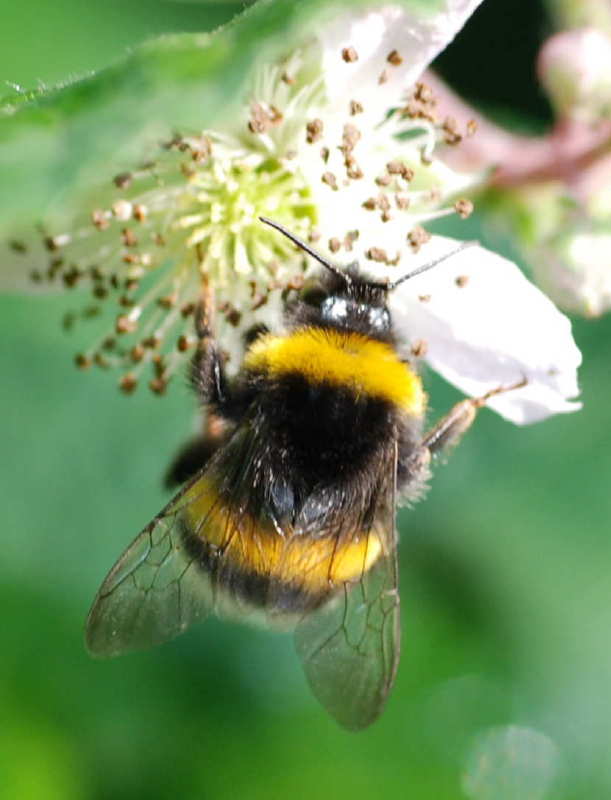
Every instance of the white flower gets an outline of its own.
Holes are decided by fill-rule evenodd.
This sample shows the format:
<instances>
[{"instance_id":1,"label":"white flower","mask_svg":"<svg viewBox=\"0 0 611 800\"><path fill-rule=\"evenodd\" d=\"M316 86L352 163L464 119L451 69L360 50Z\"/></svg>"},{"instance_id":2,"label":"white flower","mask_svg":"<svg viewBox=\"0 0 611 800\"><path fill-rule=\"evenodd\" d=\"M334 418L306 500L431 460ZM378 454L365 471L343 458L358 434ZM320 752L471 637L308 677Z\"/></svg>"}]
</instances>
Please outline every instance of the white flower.
<instances>
[{"instance_id":1,"label":"white flower","mask_svg":"<svg viewBox=\"0 0 611 800\"><path fill-rule=\"evenodd\" d=\"M514 423L521 424L539 421L552 414L577 410L582 405L566 400L579 394L575 371L581 362L581 355L573 340L569 321L539 289L529 282L513 263L479 246L473 246L459 252L427 272L401 284L391 301L395 323L401 333L437 372L468 395L479 396L496 387L510 387L525 379L526 386L489 398L487 405ZM457 243L437 237L426 249L427 258L450 252Z\"/></svg>"},{"instance_id":2,"label":"white flower","mask_svg":"<svg viewBox=\"0 0 611 800\"><path fill-rule=\"evenodd\" d=\"M562 308L589 317L599 316L611 309L611 232L606 225L591 225L582 230L568 231L546 242L534 251L535 274L539 283Z\"/></svg>"},{"instance_id":3,"label":"white flower","mask_svg":"<svg viewBox=\"0 0 611 800\"><path fill-rule=\"evenodd\" d=\"M451 40L480 0L444 0L434 13L415 4L361 9L327 21L316 35L274 63L261 63L253 75L239 117L197 136L175 136L152 168L114 179L123 195L93 213L93 224L64 237L50 237L51 272L71 286L91 279L96 297L116 296L121 307L113 335L79 358L79 363L133 363L121 386L133 390L144 365L151 362L155 371L150 387L161 392L194 341L184 328L201 290L202 277L215 289L221 313L219 339L232 354L240 348L242 329L259 319L278 327L282 290L300 285L305 270L314 268L286 239L258 220L268 216L340 263L359 261L362 269L405 274L449 243L428 235L421 225L445 214L469 215L470 203L455 198L470 185L472 177L454 173L435 158L436 143L457 144L471 129L460 130L454 121L439 119L428 88L414 83L438 52ZM490 405L515 421L523 422L577 407L565 400L576 393L576 351L565 318L507 262L479 248L473 248L404 286L394 297L395 317L410 339L426 340L430 364L463 390L476 395L527 376L527 388L491 399ZM454 304L453 272L468 261L473 284L457 292L463 302ZM156 267L159 277L144 293L141 287ZM418 293L432 295L429 303L417 300Z\"/></svg>"}]
</instances>

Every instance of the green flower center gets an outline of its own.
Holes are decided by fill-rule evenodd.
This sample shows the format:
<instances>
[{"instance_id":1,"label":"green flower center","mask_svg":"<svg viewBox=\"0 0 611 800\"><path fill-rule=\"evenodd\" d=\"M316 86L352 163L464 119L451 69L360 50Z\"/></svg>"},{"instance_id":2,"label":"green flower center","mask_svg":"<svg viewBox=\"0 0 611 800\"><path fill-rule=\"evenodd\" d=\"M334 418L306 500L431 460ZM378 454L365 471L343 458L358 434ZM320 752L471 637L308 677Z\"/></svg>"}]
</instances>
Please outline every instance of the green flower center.
<instances>
[{"instance_id":1,"label":"green flower center","mask_svg":"<svg viewBox=\"0 0 611 800\"><path fill-rule=\"evenodd\" d=\"M277 159L270 158L255 165L230 159L217 160L213 158L208 167L197 170L191 178L190 191L184 199L184 207L171 226L172 230L186 232L186 248L198 248L201 268L219 287L227 286L234 271L242 275L252 275L252 280L263 280L275 277L282 260L292 255L291 246L275 233L261 225L259 217L269 216L299 234L307 235L316 221L316 208L313 202L310 189L298 172L290 170Z\"/></svg>"}]
</instances>

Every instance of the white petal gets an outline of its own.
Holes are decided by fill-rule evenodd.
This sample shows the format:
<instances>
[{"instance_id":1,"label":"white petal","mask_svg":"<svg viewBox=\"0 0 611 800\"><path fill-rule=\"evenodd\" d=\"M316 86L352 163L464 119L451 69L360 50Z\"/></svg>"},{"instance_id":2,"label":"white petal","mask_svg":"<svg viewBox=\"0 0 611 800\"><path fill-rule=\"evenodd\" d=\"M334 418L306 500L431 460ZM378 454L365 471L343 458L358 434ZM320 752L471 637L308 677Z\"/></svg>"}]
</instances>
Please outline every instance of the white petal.
<instances>
[{"instance_id":1,"label":"white petal","mask_svg":"<svg viewBox=\"0 0 611 800\"><path fill-rule=\"evenodd\" d=\"M572 337L570 322L539 289L529 282L513 263L479 246L473 246L462 251L425 273L407 281L391 295L391 307L396 328L409 342L424 341L427 347L426 360L442 376L468 395L480 396L495 388L514 385L524 378L529 382L526 386L491 398L487 404L504 417L518 424L535 422L556 413L577 410L581 404L567 401L578 394L577 368L581 362L581 355ZM423 261L428 261L455 248L458 242L440 237L435 237L423 250Z\"/></svg>"},{"instance_id":2,"label":"white petal","mask_svg":"<svg viewBox=\"0 0 611 800\"><path fill-rule=\"evenodd\" d=\"M319 34L323 47L323 67L330 104L335 107L344 106L352 99L364 103L367 112L375 109L377 118L381 119L387 110L401 100L401 92L415 83L425 69L455 36L482 0L442 0L435 3L414 3L411 9L406 4L379 6L344 14L330 21ZM353 46L358 56L358 61L346 63L342 58L342 49ZM403 62L396 66L387 62L388 55L395 50ZM385 71L387 79L384 83L379 83L380 76Z\"/></svg>"}]
</instances>

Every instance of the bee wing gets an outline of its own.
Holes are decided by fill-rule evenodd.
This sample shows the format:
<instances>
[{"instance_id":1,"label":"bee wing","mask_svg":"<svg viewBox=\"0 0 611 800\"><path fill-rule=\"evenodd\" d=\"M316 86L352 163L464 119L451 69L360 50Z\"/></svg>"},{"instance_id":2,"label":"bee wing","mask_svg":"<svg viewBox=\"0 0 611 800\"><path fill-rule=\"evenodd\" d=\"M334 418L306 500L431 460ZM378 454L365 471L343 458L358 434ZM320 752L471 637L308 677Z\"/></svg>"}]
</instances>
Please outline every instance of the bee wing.
<instances>
[{"instance_id":1,"label":"bee wing","mask_svg":"<svg viewBox=\"0 0 611 800\"><path fill-rule=\"evenodd\" d=\"M303 619L295 631L296 647L312 691L329 713L344 727L351 730L359 730L371 724L381 713L394 682L400 654L400 605L398 589L397 544L395 521L395 491L396 453L388 487L381 490L374 519L367 534L382 543L382 552L371 569L363 573L359 581L345 583L342 590L322 607Z\"/></svg>"},{"instance_id":2,"label":"bee wing","mask_svg":"<svg viewBox=\"0 0 611 800\"><path fill-rule=\"evenodd\" d=\"M224 477L237 485L244 485L249 478L244 467L252 461L252 449L257 443L247 427L235 433L230 443L219 451L209 467L189 481L158 515L141 532L119 558L106 577L95 598L87 619L85 637L88 650L93 656L110 657L128 651L148 648L175 637L217 609L217 590L207 573L199 567L196 556L190 553L185 543L184 531L190 527L188 510L204 500L205 513L198 522L197 534L204 536L214 511L214 502L206 504L208 476L216 471L220 462L227 471ZM236 517L235 526L237 531L241 520Z\"/></svg>"},{"instance_id":3,"label":"bee wing","mask_svg":"<svg viewBox=\"0 0 611 800\"><path fill-rule=\"evenodd\" d=\"M106 657L159 644L178 635L194 622L207 616L213 608L214 598L210 583L186 551L180 531L180 503L181 493L142 531L120 557L105 579L94 601L86 623L86 645L92 655Z\"/></svg>"}]
</instances>

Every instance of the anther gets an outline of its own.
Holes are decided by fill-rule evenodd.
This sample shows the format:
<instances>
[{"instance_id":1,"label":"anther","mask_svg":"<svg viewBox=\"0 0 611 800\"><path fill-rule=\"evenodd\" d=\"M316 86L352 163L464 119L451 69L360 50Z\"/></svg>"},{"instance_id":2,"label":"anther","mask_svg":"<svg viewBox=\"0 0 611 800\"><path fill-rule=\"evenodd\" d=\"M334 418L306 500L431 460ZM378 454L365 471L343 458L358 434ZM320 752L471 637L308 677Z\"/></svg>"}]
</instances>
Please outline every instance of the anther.
<instances>
[{"instance_id":1,"label":"anther","mask_svg":"<svg viewBox=\"0 0 611 800\"><path fill-rule=\"evenodd\" d=\"M100 231L106 230L109 226L109 220L107 214L104 210L96 209L91 212L91 220L94 226Z\"/></svg>"},{"instance_id":2,"label":"anther","mask_svg":"<svg viewBox=\"0 0 611 800\"><path fill-rule=\"evenodd\" d=\"M386 168L387 172L392 175L398 175L407 182L410 182L414 176L414 170L399 160L394 160L387 163Z\"/></svg>"},{"instance_id":3,"label":"anther","mask_svg":"<svg viewBox=\"0 0 611 800\"><path fill-rule=\"evenodd\" d=\"M348 232L347 233L343 241L344 246L347 251L351 251L353 247L354 242L358 241L359 235L359 230L353 230Z\"/></svg>"},{"instance_id":4,"label":"anther","mask_svg":"<svg viewBox=\"0 0 611 800\"><path fill-rule=\"evenodd\" d=\"M312 144L320 140L322 136L323 130L323 123L321 119L317 118L306 124L306 143Z\"/></svg>"},{"instance_id":5,"label":"anther","mask_svg":"<svg viewBox=\"0 0 611 800\"><path fill-rule=\"evenodd\" d=\"M86 369L90 367L92 363L91 358L81 353L75 355L74 359L76 366L80 369Z\"/></svg>"},{"instance_id":6,"label":"anther","mask_svg":"<svg viewBox=\"0 0 611 800\"><path fill-rule=\"evenodd\" d=\"M76 266L72 266L70 269L63 274L62 278L64 285L68 288L72 288L77 285L78 281L82 277L82 273Z\"/></svg>"},{"instance_id":7,"label":"anther","mask_svg":"<svg viewBox=\"0 0 611 800\"><path fill-rule=\"evenodd\" d=\"M395 203L398 209L403 210L408 209L410 204L410 200L409 196L402 194L395 194Z\"/></svg>"},{"instance_id":8,"label":"anther","mask_svg":"<svg viewBox=\"0 0 611 800\"><path fill-rule=\"evenodd\" d=\"M367 259L375 262L386 263L388 262L388 256L385 250L381 248L376 247L372 247L367 250L365 254Z\"/></svg>"},{"instance_id":9,"label":"anther","mask_svg":"<svg viewBox=\"0 0 611 800\"><path fill-rule=\"evenodd\" d=\"M428 350L428 343L423 339L418 339L413 343L411 347L411 351L412 355L416 358L423 358L427 354Z\"/></svg>"},{"instance_id":10,"label":"anther","mask_svg":"<svg viewBox=\"0 0 611 800\"><path fill-rule=\"evenodd\" d=\"M346 123L343 128L342 137L342 148L345 154L350 153L354 148L360 139L362 134L356 126L350 123Z\"/></svg>"},{"instance_id":11,"label":"anther","mask_svg":"<svg viewBox=\"0 0 611 800\"><path fill-rule=\"evenodd\" d=\"M138 382L135 376L131 373L127 373L122 376L119 383L119 387L122 392L126 394L132 394L135 390L137 388Z\"/></svg>"},{"instance_id":12,"label":"anther","mask_svg":"<svg viewBox=\"0 0 611 800\"><path fill-rule=\"evenodd\" d=\"M102 353L96 352L93 357L93 361L95 365L103 369L108 369L110 366L110 362Z\"/></svg>"},{"instance_id":13,"label":"anther","mask_svg":"<svg viewBox=\"0 0 611 800\"><path fill-rule=\"evenodd\" d=\"M121 189L125 189L129 188L132 182L133 177L130 172L125 172L117 175L113 178L113 182L117 188Z\"/></svg>"},{"instance_id":14,"label":"anther","mask_svg":"<svg viewBox=\"0 0 611 800\"><path fill-rule=\"evenodd\" d=\"M161 297L157 298L157 303L161 308L168 309L174 307L177 301L177 296L176 293Z\"/></svg>"},{"instance_id":15,"label":"anther","mask_svg":"<svg viewBox=\"0 0 611 800\"><path fill-rule=\"evenodd\" d=\"M44 241L45 245L49 251L55 251L65 246L70 243L71 239L70 234L60 234L58 235L45 237Z\"/></svg>"},{"instance_id":16,"label":"anther","mask_svg":"<svg viewBox=\"0 0 611 800\"><path fill-rule=\"evenodd\" d=\"M133 208L133 218L137 221L141 223L145 221L148 215L148 211L147 207L143 204L138 203L134 203Z\"/></svg>"},{"instance_id":17,"label":"anther","mask_svg":"<svg viewBox=\"0 0 611 800\"><path fill-rule=\"evenodd\" d=\"M248 125L248 129L253 133L259 133L257 134L265 133L269 128L271 124L271 121L268 114L261 104L257 103L253 103L251 107L251 116Z\"/></svg>"},{"instance_id":18,"label":"anther","mask_svg":"<svg viewBox=\"0 0 611 800\"><path fill-rule=\"evenodd\" d=\"M326 184L336 192L338 188L337 180L334 174L330 172L325 172L321 177L322 182Z\"/></svg>"},{"instance_id":19,"label":"anther","mask_svg":"<svg viewBox=\"0 0 611 800\"><path fill-rule=\"evenodd\" d=\"M456 201L454 205L454 209L459 216L464 219L468 218L472 213L474 209L473 203L467 199L463 198Z\"/></svg>"},{"instance_id":20,"label":"anther","mask_svg":"<svg viewBox=\"0 0 611 800\"><path fill-rule=\"evenodd\" d=\"M178 337L177 343L177 348L179 352L184 352L191 348L195 344L195 340L183 334Z\"/></svg>"},{"instance_id":21,"label":"anther","mask_svg":"<svg viewBox=\"0 0 611 800\"><path fill-rule=\"evenodd\" d=\"M124 334L131 333L135 331L137 327L137 321L127 315L119 315L116 319L115 325L115 329L118 334Z\"/></svg>"},{"instance_id":22,"label":"anther","mask_svg":"<svg viewBox=\"0 0 611 800\"><path fill-rule=\"evenodd\" d=\"M420 225L416 225L408 234L407 239L412 248L413 252L417 253L425 243L426 244L431 238L431 234Z\"/></svg>"},{"instance_id":23,"label":"anther","mask_svg":"<svg viewBox=\"0 0 611 800\"><path fill-rule=\"evenodd\" d=\"M140 362L143 358L145 353L144 348L139 344L132 347L130 351L129 356L132 362L136 363Z\"/></svg>"},{"instance_id":24,"label":"anther","mask_svg":"<svg viewBox=\"0 0 611 800\"><path fill-rule=\"evenodd\" d=\"M449 145L456 145L462 140L462 136L459 131L456 119L452 117L447 117L442 124L442 130L444 133L444 142Z\"/></svg>"},{"instance_id":25,"label":"anther","mask_svg":"<svg viewBox=\"0 0 611 800\"><path fill-rule=\"evenodd\" d=\"M128 228L123 228L121 234L121 238L124 246L129 247L133 247L137 245L138 241L137 237L133 231Z\"/></svg>"},{"instance_id":26,"label":"anther","mask_svg":"<svg viewBox=\"0 0 611 800\"><path fill-rule=\"evenodd\" d=\"M162 395L165 391L167 387L167 380L161 377L156 377L149 382L149 387L152 392L158 395Z\"/></svg>"}]
</instances>

